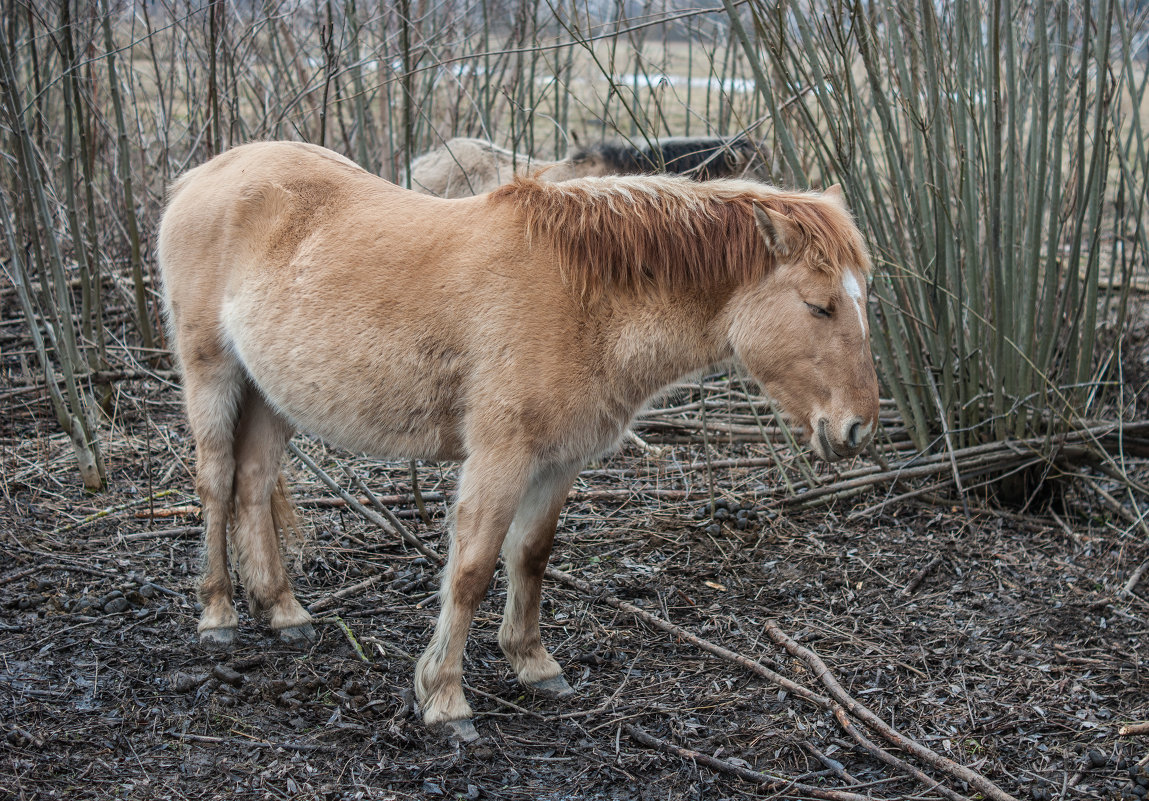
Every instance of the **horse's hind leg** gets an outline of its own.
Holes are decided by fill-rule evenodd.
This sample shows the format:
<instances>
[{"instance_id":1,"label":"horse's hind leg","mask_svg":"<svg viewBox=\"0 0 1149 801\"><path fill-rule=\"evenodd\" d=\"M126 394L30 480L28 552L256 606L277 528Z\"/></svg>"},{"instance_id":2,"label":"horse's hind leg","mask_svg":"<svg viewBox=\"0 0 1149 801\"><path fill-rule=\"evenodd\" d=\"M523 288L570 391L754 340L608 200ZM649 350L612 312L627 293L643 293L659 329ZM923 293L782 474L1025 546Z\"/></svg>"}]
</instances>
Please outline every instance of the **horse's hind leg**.
<instances>
[{"instance_id":1,"label":"horse's hind leg","mask_svg":"<svg viewBox=\"0 0 1149 801\"><path fill-rule=\"evenodd\" d=\"M235 524L232 535L238 558L241 580L247 594L253 617L267 616L271 626L285 642L295 642L314 639L311 617L296 599L284 567L277 525L292 526L293 519L276 521L272 503L280 505L285 514L291 509L286 498L272 497L284 493L280 483L280 464L284 448L293 431L289 423L272 409L257 390L249 388L244 399L235 442Z\"/></svg>"},{"instance_id":2,"label":"horse's hind leg","mask_svg":"<svg viewBox=\"0 0 1149 801\"><path fill-rule=\"evenodd\" d=\"M210 342L180 342L188 417L197 448L196 486L201 502L205 521L203 574L197 591L203 609L197 628L201 644L210 647L226 647L232 642L238 621L233 602L234 591L228 568L226 535L233 496L234 459L233 454L235 426L238 405L244 384L241 367L222 345Z\"/></svg>"},{"instance_id":3,"label":"horse's hind leg","mask_svg":"<svg viewBox=\"0 0 1149 801\"><path fill-rule=\"evenodd\" d=\"M520 681L540 693L553 697L563 697L573 693L558 664L542 644L539 622L539 612L542 581L553 543L558 517L578 469L574 466L564 466L543 473L536 477L520 505L503 546L508 581L507 596L502 623L499 632L499 643Z\"/></svg>"}]
</instances>

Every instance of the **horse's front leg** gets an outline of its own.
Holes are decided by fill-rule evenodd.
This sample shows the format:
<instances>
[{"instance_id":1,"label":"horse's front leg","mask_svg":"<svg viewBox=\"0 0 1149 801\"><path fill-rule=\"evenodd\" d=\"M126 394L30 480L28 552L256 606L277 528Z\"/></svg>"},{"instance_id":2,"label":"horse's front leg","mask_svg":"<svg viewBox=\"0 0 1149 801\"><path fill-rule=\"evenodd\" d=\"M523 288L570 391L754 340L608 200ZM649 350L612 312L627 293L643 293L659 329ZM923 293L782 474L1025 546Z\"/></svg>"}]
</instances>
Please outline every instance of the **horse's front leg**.
<instances>
[{"instance_id":1,"label":"horse's front leg","mask_svg":"<svg viewBox=\"0 0 1149 801\"><path fill-rule=\"evenodd\" d=\"M500 645L520 681L540 693L553 697L563 697L573 693L558 664L543 646L539 625L539 615L542 581L551 551L559 515L578 470L577 465L565 465L536 474L511 525L503 550L508 580L507 597L499 638Z\"/></svg>"},{"instance_id":2,"label":"horse's front leg","mask_svg":"<svg viewBox=\"0 0 1149 801\"><path fill-rule=\"evenodd\" d=\"M496 453L475 454L464 463L455 512L455 523L448 562L444 572L440 593L441 611L430 643L416 666L415 688L426 725L455 722L452 728L467 740L477 736L469 722L472 712L462 692L462 654L472 618L489 585L504 538L526 489L529 477L529 460Z\"/></svg>"}]
</instances>

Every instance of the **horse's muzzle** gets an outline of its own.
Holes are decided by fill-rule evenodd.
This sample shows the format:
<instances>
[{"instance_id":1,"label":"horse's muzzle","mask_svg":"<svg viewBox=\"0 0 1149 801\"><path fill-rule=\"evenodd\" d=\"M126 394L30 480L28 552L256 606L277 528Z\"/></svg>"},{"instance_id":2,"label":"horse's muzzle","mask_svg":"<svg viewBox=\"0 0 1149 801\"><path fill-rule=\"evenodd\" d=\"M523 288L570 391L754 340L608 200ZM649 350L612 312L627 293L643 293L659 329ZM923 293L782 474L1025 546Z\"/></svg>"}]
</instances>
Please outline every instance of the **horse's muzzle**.
<instances>
[{"instance_id":1,"label":"horse's muzzle","mask_svg":"<svg viewBox=\"0 0 1149 801\"><path fill-rule=\"evenodd\" d=\"M817 455L824 460L831 462L855 456L863 450L872 437L873 426L856 417L846 421L836 432L826 418L819 419L816 425L814 435L811 439L811 443Z\"/></svg>"}]
</instances>

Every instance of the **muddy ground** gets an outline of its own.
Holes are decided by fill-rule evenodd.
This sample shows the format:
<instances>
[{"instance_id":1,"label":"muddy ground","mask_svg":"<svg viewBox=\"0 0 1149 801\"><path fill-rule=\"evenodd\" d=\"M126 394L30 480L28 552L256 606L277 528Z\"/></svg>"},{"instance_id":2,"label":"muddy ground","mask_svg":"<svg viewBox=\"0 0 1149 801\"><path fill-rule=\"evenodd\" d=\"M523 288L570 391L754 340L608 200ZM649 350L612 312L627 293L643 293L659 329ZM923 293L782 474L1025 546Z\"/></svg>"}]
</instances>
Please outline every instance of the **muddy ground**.
<instances>
[{"instance_id":1,"label":"muddy ground","mask_svg":"<svg viewBox=\"0 0 1149 801\"><path fill-rule=\"evenodd\" d=\"M703 457L700 444L674 445L655 458L633 446L583 473L565 510L552 563L592 584L590 594L548 581L544 591L543 634L578 694L560 703L532 696L517 686L495 642L504 589L498 576L472 628L464 669L482 740L469 746L426 732L411 701L412 659L426 645L436 612L436 568L418 553L329 501L333 496L296 461L287 468L309 535L292 556L300 599L321 608L320 640L306 652L283 646L241 609L241 637L230 655L205 653L195 642L199 525L189 470L193 453L173 386L156 380L118 382L106 426L110 487L94 497L80 491L66 440L51 433L43 393L8 373L4 391L0 587L0 798L124 799L695 799L811 797L806 791L779 790L638 742L627 726L733 765L880 798L939 798L937 792L863 751L829 712L608 604L621 599L821 692L817 678L764 634L768 619L823 657L846 691L904 734L978 771L1018 798L1134 798L1136 765L1149 751L1146 737L1118 736L1120 724L1149 718L1147 584L1124 596L1121 587L1149 554L1145 540L1072 485L1049 505L1017 514L974 498L968 512L946 499L906 500L859 518L849 514L882 498L873 494L798 515L760 501L774 476L762 467L714 470L719 496L756 513L742 530L727 520L716 533L694 515L707 496L706 471L683 469ZM454 468L425 465L418 470L430 524L406 500L393 506L428 545L445 552L444 501L454 486ZM382 496L411 491L406 464L386 465L339 455ZM763 456L762 446L726 443L711 441L712 459ZM322 445L297 437L302 448L343 477ZM136 504L80 525L86 516L127 502ZM362 581L369 585L338 599L332 594ZM947 778L951 790L976 797L975 791Z\"/></svg>"}]
</instances>

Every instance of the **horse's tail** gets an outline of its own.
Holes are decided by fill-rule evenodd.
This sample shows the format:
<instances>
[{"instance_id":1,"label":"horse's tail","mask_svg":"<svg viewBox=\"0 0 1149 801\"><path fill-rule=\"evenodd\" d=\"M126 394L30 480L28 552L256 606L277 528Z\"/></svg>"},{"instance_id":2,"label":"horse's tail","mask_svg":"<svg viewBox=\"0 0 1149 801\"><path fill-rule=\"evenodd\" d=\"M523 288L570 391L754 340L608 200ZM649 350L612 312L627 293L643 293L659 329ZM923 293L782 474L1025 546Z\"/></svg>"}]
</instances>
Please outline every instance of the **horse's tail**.
<instances>
[{"instance_id":1,"label":"horse's tail","mask_svg":"<svg viewBox=\"0 0 1149 801\"><path fill-rule=\"evenodd\" d=\"M270 507L273 524L285 547L289 548L303 542L303 533L295 507L290 498L284 473L280 472L273 489L270 501Z\"/></svg>"},{"instance_id":2,"label":"horse's tail","mask_svg":"<svg viewBox=\"0 0 1149 801\"><path fill-rule=\"evenodd\" d=\"M270 512L274 529L284 551L288 551L303 544L305 536L296 508L291 499L285 476L281 471L277 478L270 497ZM234 498L228 509L228 530L234 531L239 504ZM234 542L229 536L229 547L234 547Z\"/></svg>"}]
</instances>

